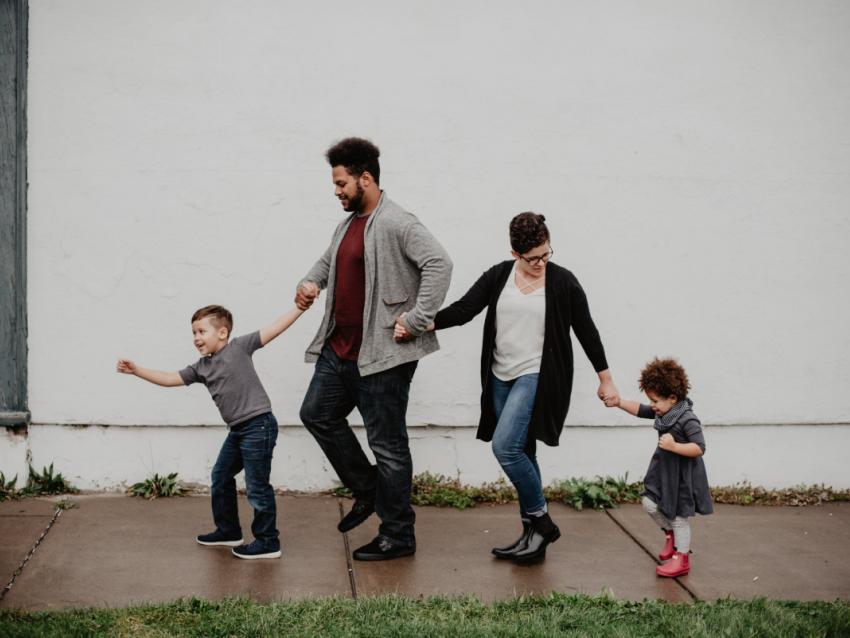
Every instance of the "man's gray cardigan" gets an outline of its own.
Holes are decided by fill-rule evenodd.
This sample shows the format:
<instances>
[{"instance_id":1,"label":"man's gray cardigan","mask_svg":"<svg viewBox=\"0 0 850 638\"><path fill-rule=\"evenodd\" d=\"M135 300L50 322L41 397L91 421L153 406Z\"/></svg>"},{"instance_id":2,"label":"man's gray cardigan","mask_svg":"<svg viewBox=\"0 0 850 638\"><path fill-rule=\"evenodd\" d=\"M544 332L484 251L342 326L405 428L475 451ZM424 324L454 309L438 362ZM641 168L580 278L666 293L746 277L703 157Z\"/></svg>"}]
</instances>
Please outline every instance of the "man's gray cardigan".
<instances>
[{"instance_id":1,"label":"man's gray cardigan","mask_svg":"<svg viewBox=\"0 0 850 638\"><path fill-rule=\"evenodd\" d=\"M357 364L361 375L366 376L418 359L440 348L435 333L426 331L443 302L450 283L452 262L444 249L418 219L382 194L377 207L369 216L364 232L365 294L362 341ZM315 362L333 330L333 317L337 251L355 214L351 214L337 226L329 247L301 282L313 282L321 288L328 288L324 316L315 338L306 351L305 362ZM406 343L397 343L393 337L395 318L406 311L405 322L410 333L418 337Z\"/></svg>"}]
</instances>

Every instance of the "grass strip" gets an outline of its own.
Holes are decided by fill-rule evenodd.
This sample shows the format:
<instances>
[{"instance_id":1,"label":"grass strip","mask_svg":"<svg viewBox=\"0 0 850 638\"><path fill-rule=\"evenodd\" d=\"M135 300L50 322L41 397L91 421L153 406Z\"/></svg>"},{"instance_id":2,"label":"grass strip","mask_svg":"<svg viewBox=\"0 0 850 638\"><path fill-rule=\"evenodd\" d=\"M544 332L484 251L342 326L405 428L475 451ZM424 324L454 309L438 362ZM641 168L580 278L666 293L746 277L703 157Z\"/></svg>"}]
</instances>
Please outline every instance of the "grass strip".
<instances>
[{"instance_id":1,"label":"grass strip","mask_svg":"<svg viewBox=\"0 0 850 638\"><path fill-rule=\"evenodd\" d=\"M594 636L636 637L653 636L698 637L741 636L781 638L788 637L837 637L850 635L850 602L795 602L758 599L747 601L725 599L712 603L675 604L658 601L631 602L602 597L553 593L547 596L519 598L487 605L472 597L413 599L395 595L357 599L331 598L264 604L244 599L228 599L217 603L198 599L184 599L172 603L110 610L82 610L40 613L0 610L0 635L12 637L71 636L136 636L149 637L180 636L372 636L376 637L421 636Z\"/></svg>"}]
</instances>

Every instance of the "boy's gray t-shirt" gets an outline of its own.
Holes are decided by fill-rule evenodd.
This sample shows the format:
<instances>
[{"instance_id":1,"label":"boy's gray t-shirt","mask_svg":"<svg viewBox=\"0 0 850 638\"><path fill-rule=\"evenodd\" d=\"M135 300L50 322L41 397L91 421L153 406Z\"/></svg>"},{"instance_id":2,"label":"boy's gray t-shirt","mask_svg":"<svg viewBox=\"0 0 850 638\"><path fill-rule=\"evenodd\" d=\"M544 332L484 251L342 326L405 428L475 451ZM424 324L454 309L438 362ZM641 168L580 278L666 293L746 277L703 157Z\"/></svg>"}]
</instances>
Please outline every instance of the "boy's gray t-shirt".
<instances>
[{"instance_id":1,"label":"boy's gray t-shirt","mask_svg":"<svg viewBox=\"0 0 850 638\"><path fill-rule=\"evenodd\" d=\"M262 346L258 330L250 334L234 338L217 353L203 358L179 371L180 376L186 386L196 382L203 383L207 388L227 425L234 426L261 414L271 411L271 404L255 370L252 359L252 353Z\"/></svg>"}]
</instances>

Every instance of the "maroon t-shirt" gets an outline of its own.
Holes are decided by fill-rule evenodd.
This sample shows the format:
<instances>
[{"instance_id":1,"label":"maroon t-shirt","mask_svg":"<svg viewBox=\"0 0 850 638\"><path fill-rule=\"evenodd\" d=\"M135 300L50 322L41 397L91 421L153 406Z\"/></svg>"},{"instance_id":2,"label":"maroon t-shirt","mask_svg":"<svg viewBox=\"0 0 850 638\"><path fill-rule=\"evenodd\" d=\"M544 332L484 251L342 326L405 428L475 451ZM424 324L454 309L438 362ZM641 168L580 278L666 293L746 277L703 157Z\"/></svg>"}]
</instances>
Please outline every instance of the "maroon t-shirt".
<instances>
[{"instance_id":1,"label":"maroon t-shirt","mask_svg":"<svg viewBox=\"0 0 850 638\"><path fill-rule=\"evenodd\" d=\"M336 354L341 358L356 362L362 341L365 287L364 238L365 228L369 215L353 218L338 249L336 264L334 315L335 327L330 339L330 344Z\"/></svg>"}]
</instances>

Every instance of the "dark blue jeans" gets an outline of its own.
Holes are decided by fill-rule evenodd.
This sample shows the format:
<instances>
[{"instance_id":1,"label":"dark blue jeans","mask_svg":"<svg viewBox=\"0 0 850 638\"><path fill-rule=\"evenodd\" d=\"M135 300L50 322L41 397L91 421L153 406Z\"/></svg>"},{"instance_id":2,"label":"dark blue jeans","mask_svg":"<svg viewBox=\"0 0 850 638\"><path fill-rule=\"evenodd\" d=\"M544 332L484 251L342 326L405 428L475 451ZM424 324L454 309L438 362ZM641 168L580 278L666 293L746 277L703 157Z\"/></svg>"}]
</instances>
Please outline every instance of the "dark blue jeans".
<instances>
[{"instance_id":1,"label":"dark blue jeans","mask_svg":"<svg viewBox=\"0 0 850 638\"><path fill-rule=\"evenodd\" d=\"M356 362L342 359L326 344L318 360L300 412L301 420L317 441L342 482L360 500L373 503L381 522L378 532L404 544L415 544L414 526L415 514L410 503L412 476L412 463L406 427L406 413L410 385L417 365L415 361L367 376L360 375ZM363 418L368 443L376 459L376 465L371 465L346 418L356 406Z\"/></svg>"},{"instance_id":2,"label":"dark blue jeans","mask_svg":"<svg viewBox=\"0 0 850 638\"><path fill-rule=\"evenodd\" d=\"M492 451L517 491L521 516L526 518L529 514L545 511L546 503L543 493L541 475L535 452L536 448L534 439L529 440L528 431L534 405L539 374L526 374L510 381L503 381L491 374L492 399L495 412L498 420L492 441Z\"/></svg>"},{"instance_id":3,"label":"dark blue jeans","mask_svg":"<svg viewBox=\"0 0 850 638\"><path fill-rule=\"evenodd\" d=\"M251 534L269 551L280 550L279 533L276 527L276 507L274 491L269 480L274 447L278 436L278 424L273 414L269 412L238 425L230 430L222 446L212 472L211 496L213 517L217 529L225 534L241 536L241 527L238 516L236 487L234 478L244 467L248 501L254 510Z\"/></svg>"}]
</instances>

